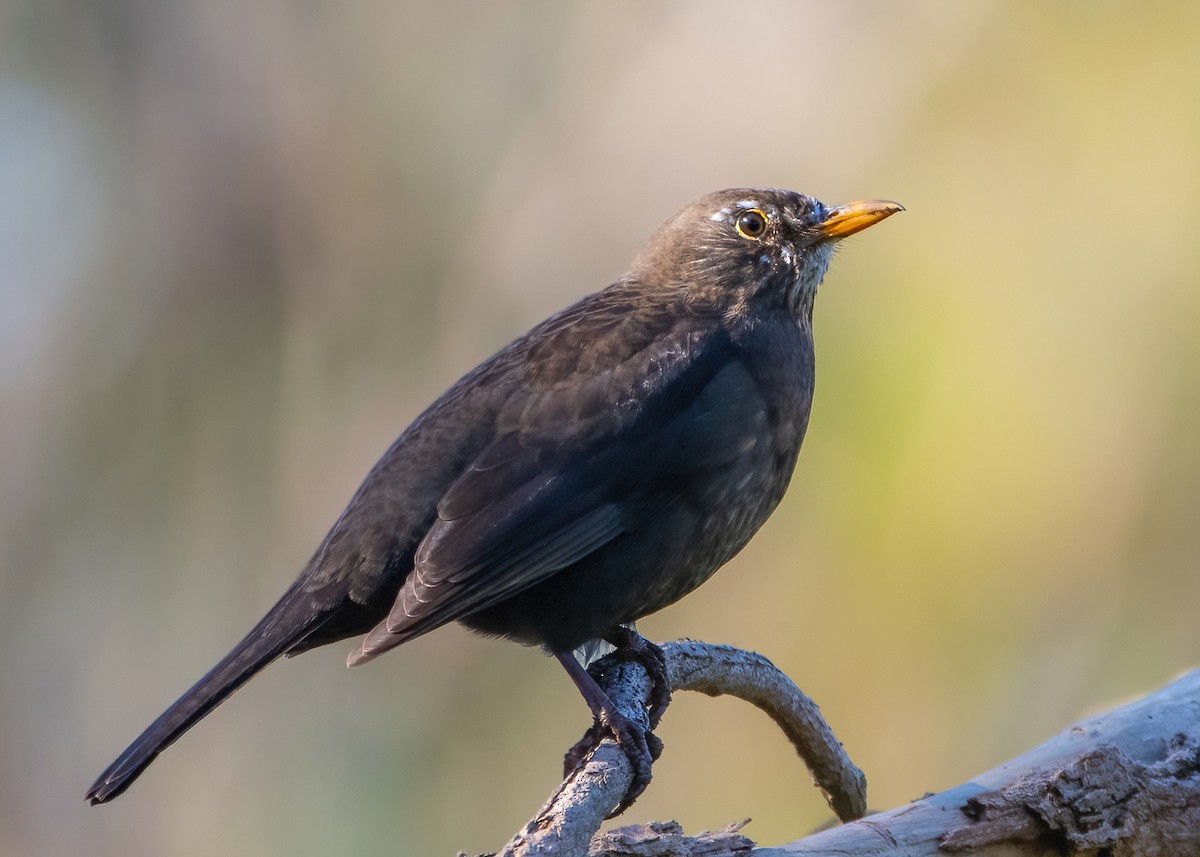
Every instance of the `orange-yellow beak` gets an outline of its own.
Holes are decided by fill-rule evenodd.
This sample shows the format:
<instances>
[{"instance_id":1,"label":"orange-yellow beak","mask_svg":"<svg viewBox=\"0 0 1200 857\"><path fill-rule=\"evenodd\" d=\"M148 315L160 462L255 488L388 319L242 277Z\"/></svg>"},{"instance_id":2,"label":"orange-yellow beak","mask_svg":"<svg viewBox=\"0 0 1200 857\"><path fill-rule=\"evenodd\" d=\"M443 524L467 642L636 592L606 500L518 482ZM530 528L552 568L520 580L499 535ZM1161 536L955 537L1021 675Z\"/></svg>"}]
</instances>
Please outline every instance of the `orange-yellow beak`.
<instances>
[{"instance_id":1,"label":"orange-yellow beak","mask_svg":"<svg viewBox=\"0 0 1200 857\"><path fill-rule=\"evenodd\" d=\"M839 240L863 230L904 209L899 203L883 200L873 200L850 203L831 209L818 229L825 240Z\"/></svg>"}]
</instances>

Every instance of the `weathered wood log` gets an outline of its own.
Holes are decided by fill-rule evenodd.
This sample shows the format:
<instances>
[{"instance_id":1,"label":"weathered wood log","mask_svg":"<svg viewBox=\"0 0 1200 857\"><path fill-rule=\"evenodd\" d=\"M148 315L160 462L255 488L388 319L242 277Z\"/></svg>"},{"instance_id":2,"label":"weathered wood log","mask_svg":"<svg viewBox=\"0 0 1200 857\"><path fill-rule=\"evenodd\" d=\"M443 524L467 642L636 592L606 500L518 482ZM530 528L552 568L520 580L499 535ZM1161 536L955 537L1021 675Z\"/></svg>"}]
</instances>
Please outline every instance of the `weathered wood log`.
<instances>
[{"instance_id":1,"label":"weathered wood log","mask_svg":"<svg viewBox=\"0 0 1200 857\"><path fill-rule=\"evenodd\" d=\"M762 848L752 852L759 857L793 857L836 854L840 857L1033 857L1193 857L1200 854L1200 670L1193 671L1155 693L1128 705L1078 723L1041 746L958 787L777 848Z\"/></svg>"}]
</instances>

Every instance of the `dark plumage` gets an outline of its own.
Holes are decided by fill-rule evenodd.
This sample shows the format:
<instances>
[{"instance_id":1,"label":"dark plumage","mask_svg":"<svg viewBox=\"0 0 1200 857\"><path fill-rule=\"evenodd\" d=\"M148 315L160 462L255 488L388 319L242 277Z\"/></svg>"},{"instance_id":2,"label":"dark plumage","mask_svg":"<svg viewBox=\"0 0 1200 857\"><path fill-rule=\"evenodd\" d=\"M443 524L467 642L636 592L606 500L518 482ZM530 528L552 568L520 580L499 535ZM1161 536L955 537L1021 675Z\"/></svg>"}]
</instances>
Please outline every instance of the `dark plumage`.
<instances>
[{"instance_id":1,"label":"dark plumage","mask_svg":"<svg viewBox=\"0 0 1200 857\"><path fill-rule=\"evenodd\" d=\"M236 648L150 726L99 778L86 795L95 804L118 796L161 751L272 660L366 633L348 660L352 666L451 621L569 657L571 650L673 602L695 588L742 548L775 508L788 485L808 421L814 382L811 306L837 241L901 209L895 203L871 202L831 209L804 195L775 189L735 189L710 194L682 210L652 236L624 277L535 327L459 381L414 422L375 465L298 579ZM608 716L603 694L567 664L595 711ZM626 724L611 724L621 739Z\"/></svg>"}]
</instances>

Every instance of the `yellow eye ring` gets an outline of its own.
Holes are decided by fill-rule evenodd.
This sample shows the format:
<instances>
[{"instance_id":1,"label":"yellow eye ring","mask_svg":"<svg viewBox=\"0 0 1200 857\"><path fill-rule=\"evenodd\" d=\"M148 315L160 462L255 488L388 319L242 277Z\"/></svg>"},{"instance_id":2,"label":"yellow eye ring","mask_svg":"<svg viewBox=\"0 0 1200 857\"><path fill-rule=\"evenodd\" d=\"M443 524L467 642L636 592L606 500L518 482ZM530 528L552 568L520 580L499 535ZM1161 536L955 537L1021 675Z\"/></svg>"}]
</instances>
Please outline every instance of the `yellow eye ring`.
<instances>
[{"instance_id":1,"label":"yellow eye ring","mask_svg":"<svg viewBox=\"0 0 1200 857\"><path fill-rule=\"evenodd\" d=\"M738 234L747 239L757 241L765 234L768 224L768 216L761 210L756 208L747 210L740 214L735 225Z\"/></svg>"}]
</instances>

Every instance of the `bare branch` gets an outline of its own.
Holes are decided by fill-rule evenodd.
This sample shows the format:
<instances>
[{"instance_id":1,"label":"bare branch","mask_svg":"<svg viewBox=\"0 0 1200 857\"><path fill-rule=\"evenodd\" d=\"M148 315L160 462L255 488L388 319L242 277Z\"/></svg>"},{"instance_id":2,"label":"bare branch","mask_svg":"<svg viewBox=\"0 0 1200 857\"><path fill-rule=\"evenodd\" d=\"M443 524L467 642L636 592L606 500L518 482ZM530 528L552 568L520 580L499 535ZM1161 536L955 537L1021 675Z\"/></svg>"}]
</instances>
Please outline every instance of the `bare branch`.
<instances>
[{"instance_id":1,"label":"bare branch","mask_svg":"<svg viewBox=\"0 0 1200 857\"><path fill-rule=\"evenodd\" d=\"M681 641L664 645L672 690L695 690L712 696L726 694L741 698L759 707L777 722L802 756L833 809L844 819L862 816L865 806L865 776L850 761L813 701L762 655L734 648L691 641ZM602 742L585 764L561 785L541 810L499 855L503 857L528 857L532 855L586 855L590 841L606 817L618 806L633 777L628 760L611 738ZM635 662L621 661L605 673L605 690L618 709L632 720L645 722L647 701L653 688L643 667ZM705 853L701 851L657 850L642 853L672 854Z\"/></svg>"},{"instance_id":2,"label":"bare branch","mask_svg":"<svg viewBox=\"0 0 1200 857\"><path fill-rule=\"evenodd\" d=\"M612 738L602 741L583 766L565 780L534 818L508 844L496 857L532 857L536 855L560 855L564 857L580 857L588 852L589 843L605 819L619 804L632 782L633 772L628 759ZM617 664L607 677L606 691L621 713L633 720L646 720L646 705L652 690L650 678L640 664L631 661Z\"/></svg>"},{"instance_id":3,"label":"bare branch","mask_svg":"<svg viewBox=\"0 0 1200 857\"><path fill-rule=\"evenodd\" d=\"M676 822L656 822L619 828L599 835L593 841L587 857L750 857L754 847L753 841L739 833L749 820L731 824L720 830L689 836L684 835L681 825Z\"/></svg>"},{"instance_id":4,"label":"bare branch","mask_svg":"<svg viewBox=\"0 0 1200 857\"><path fill-rule=\"evenodd\" d=\"M1197 669L1155 693L1126 706L1076 724L1043 745L954 789L779 847L754 851L762 857L794 857L837 854L841 857L946 857L1020 857L1027 855L1146 857L1200 854L1200 673Z\"/></svg>"},{"instance_id":5,"label":"bare branch","mask_svg":"<svg viewBox=\"0 0 1200 857\"><path fill-rule=\"evenodd\" d=\"M1049 854L1058 857L1159 857L1200 853L1200 673L1199 669L1141 700L1076 724L1043 745L954 789L774 848L756 848L734 828L687 838L673 821L623 828L592 838L606 814L618 804L631 779L630 764L612 741L603 742L586 765L567 781L502 854L607 857L684 857L751 854L761 857L796 857L837 854L841 857L1022 857ZM736 695L767 711L789 736L840 814L854 813L863 803L862 774L849 762L811 701L762 656L728 647L683 641L664 645L672 688ZM633 662L611 669L610 695L622 710L641 717L650 688L644 670Z\"/></svg>"},{"instance_id":6,"label":"bare branch","mask_svg":"<svg viewBox=\"0 0 1200 857\"><path fill-rule=\"evenodd\" d=\"M760 708L778 724L804 761L830 806L841 820L847 821L862 817L866 811L866 778L862 771L854 765L813 701L763 655L731 647L686 640L665 645L672 689L697 691L711 696L726 695L735 696Z\"/></svg>"}]
</instances>

